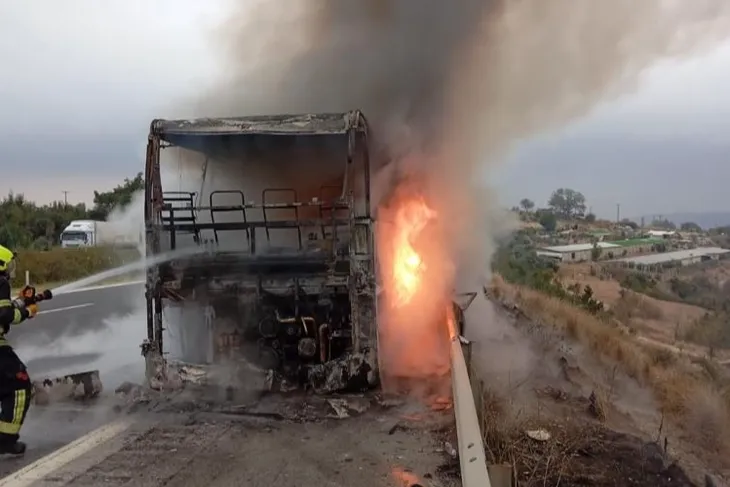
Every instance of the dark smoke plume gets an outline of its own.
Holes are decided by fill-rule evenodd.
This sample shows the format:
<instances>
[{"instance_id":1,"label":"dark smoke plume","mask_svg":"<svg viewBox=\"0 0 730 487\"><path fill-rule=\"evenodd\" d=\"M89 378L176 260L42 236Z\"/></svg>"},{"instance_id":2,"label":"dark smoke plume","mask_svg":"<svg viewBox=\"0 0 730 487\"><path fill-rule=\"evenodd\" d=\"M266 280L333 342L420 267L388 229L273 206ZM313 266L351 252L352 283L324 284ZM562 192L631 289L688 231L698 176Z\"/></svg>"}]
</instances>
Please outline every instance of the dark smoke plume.
<instances>
[{"instance_id":1,"label":"dark smoke plume","mask_svg":"<svg viewBox=\"0 0 730 487\"><path fill-rule=\"evenodd\" d=\"M479 183L484 166L500 160L515 141L564 124L587 113L600 102L634 88L640 71L662 57L684 55L714 44L728 34L730 23L730 2L722 0L618 0L594 2L567 0L290 0L286 2L239 2L218 34L228 76L197 104L197 116L344 111L358 107L367 115L380 144L409 164L401 164L398 170L417 171L427 178L442 218L449 222L460 246L470 247L469 260L485 263L493 230L486 215L493 207L492 193ZM384 184L374 189L384 195L391 186ZM380 178L388 180L393 164Z\"/></svg>"},{"instance_id":2,"label":"dark smoke plume","mask_svg":"<svg viewBox=\"0 0 730 487\"><path fill-rule=\"evenodd\" d=\"M514 143L544 131L556 129L590 112L596 105L635 88L640 71L665 57L689 55L717 44L730 33L730 0L296 0L278 1L238 2L218 34L215 52L221 53L227 76L208 94L196 102L193 116L228 116L361 110L368 116L381 159L374 189L376 204L387 203L397 193L395 181L414 180L438 215L438 232L428 237L432 265L428 283L430 297L448 294L456 283L468 288L487 276L494 235L501 229L494 194L482 180L487 166L500 162ZM333 169L313 155L311 167L299 157L277 166L256 162L217 164L208 173L204 194L213 189L243 189L256 200L262 186L314 186ZM198 191L201 161L187 154L170 168L184 172L186 189Z\"/></svg>"}]
</instances>

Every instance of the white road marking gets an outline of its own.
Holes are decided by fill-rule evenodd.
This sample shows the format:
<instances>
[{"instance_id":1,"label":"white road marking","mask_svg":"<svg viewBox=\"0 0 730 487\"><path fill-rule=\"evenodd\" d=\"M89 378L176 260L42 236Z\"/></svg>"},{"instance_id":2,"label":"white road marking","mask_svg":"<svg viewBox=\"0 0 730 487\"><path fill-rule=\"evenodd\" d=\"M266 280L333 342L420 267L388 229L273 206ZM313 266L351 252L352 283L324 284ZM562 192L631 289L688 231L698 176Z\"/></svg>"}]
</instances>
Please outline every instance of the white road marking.
<instances>
[{"instance_id":1,"label":"white road marking","mask_svg":"<svg viewBox=\"0 0 730 487\"><path fill-rule=\"evenodd\" d=\"M94 306L94 303L83 303L85 304L81 304L64 307L47 310L41 311L38 312L37 315L52 313L77 309L84 308L92 306Z\"/></svg>"},{"instance_id":2,"label":"white road marking","mask_svg":"<svg viewBox=\"0 0 730 487\"><path fill-rule=\"evenodd\" d=\"M126 430L133 424L129 418L124 418L105 425L21 469L0 480L0 487L28 487L71 462L82 456Z\"/></svg>"},{"instance_id":3,"label":"white road marking","mask_svg":"<svg viewBox=\"0 0 730 487\"><path fill-rule=\"evenodd\" d=\"M64 295L104 289L118 287L136 285L143 284L147 281L143 280L137 280L135 281L128 281L117 283L103 285L93 286L86 287L63 292L58 296Z\"/></svg>"}]
</instances>

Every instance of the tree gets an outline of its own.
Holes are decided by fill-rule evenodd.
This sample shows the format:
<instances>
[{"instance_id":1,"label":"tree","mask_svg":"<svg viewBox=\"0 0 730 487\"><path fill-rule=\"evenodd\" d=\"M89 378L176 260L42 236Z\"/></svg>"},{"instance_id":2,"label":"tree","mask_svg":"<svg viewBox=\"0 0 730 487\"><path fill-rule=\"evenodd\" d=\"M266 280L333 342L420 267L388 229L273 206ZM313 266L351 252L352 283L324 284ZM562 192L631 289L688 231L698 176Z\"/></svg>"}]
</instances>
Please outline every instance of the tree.
<instances>
[{"instance_id":1,"label":"tree","mask_svg":"<svg viewBox=\"0 0 730 487\"><path fill-rule=\"evenodd\" d=\"M585 221L591 223L595 222L596 220L596 215L592 213L589 213L585 215Z\"/></svg>"},{"instance_id":2,"label":"tree","mask_svg":"<svg viewBox=\"0 0 730 487\"><path fill-rule=\"evenodd\" d=\"M680 229L683 231L688 232L693 232L698 233L702 232L702 228L696 223L694 222L685 222L680 225Z\"/></svg>"},{"instance_id":3,"label":"tree","mask_svg":"<svg viewBox=\"0 0 730 487\"><path fill-rule=\"evenodd\" d=\"M557 228L557 216L551 211L547 211L543 210L538 213L538 222L546 231L550 232L554 232Z\"/></svg>"},{"instance_id":4,"label":"tree","mask_svg":"<svg viewBox=\"0 0 730 487\"><path fill-rule=\"evenodd\" d=\"M591 257L594 262L599 260L602 254L603 248L599 247L597 242L593 244L593 247L591 251Z\"/></svg>"},{"instance_id":5,"label":"tree","mask_svg":"<svg viewBox=\"0 0 730 487\"><path fill-rule=\"evenodd\" d=\"M714 227L710 229L708 233L713 236L730 235L730 226L721 226L719 227Z\"/></svg>"},{"instance_id":6,"label":"tree","mask_svg":"<svg viewBox=\"0 0 730 487\"><path fill-rule=\"evenodd\" d=\"M676 224L671 221L667 219L654 219L651 224L651 227L658 228L664 230L675 230L676 228Z\"/></svg>"},{"instance_id":7,"label":"tree","mask_svg":"<svg viewBox=\"0 0 730 487\"><path fill-rule=\"evenodd\" d=\"M570 219L583 216L586 209L585 198L583 194L577 191L567 188L560 188L553 192L548 202L548 206L553 210L556 215L566 219Z\"/></svg>"},{"instance_id":8,"label":"tree","mask_svg":"<svg viewBox=\"0 0 730 487\"><path fill-rule=\"evenodd\" d=\"M627 226L633 229L633 230L637 230L640 226L635 222L629 219L625 218L623 219L622 219L620 223L625 226Z\"/></svg>"},{"instance_id":9,"label":"tree","mask_svg":"<svg viewBox=\"0 0 730 487\"><path fill-rule=\"evenodd\" d=\"M122 208L128 205L131 201L134 194L145 189L144 179L141 171L132 179L125 178L123 184L119 185L110 191L104 192L94 191L94 207L89 214L91 218L99 220L105 220L114 208Z\"/></svg>"},{"instance_id":10,"label":"tree","mask_svg":"<svg viewBox=\"0 0 730 487\"><path fill-rule=\"evenodd\" d=\"M531 200L527 198L525 198L520 201L520 206L525 212L529 212L533 210L535 206L535 203Z\"/></svg>"},{"instance_id":11,"label":"tree","mask_svg":"<svg viewBox=\"0 0 730 487\"><path fill-rule=\"evenodd\" d=\"M144 187L144 182L141 173L131 180L126 179L122 185L109 192L95 192L95 208L90 211L83 203L75 205L58 202L46 205L39 205L25 199L23 195L10 194L0 201L0 244L15 249L32 249L43 250L60 243L60 234L70 221L85 219L105 219L111 209L116 206L128 204L131 200L133 193Z\"/></svg>"}]
</instances>

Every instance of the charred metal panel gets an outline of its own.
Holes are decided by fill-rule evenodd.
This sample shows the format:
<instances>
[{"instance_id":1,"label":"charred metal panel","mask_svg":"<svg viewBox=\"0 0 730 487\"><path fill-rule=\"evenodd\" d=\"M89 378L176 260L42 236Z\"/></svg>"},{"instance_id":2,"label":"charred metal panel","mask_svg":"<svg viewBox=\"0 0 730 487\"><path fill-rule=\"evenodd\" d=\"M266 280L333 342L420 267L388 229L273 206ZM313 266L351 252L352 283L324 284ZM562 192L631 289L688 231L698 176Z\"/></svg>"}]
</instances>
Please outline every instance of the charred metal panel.
<instances>
[{"instance_id":1,"label":"charred metal panel","mask_svg":"<svg viewBox=\"0 0 730 487\"><path fill-rule=\"evenodd\" d=\"M375 346L375 341L370 339L374 334L373 329L376 325L374 316L375 278L373 272L374 266L372 245L373 241L371 233L372 223L369 219L360 219L356 220L353 216L350 245L350 278L349 290L352 309L353 335L353 350L357 353L363 349L362 338L366 338L368 347Z\"/></svg>"},{"instance_id":2,"label":"charred metal panel","mask_svg":"<svg viewBox=\"0 0 730 487\"><path fill-rule=\"evenodd\" d=\"M151 381L162 381L166 372L162 310L163 303L182 309L187 303L206 307L205 321L180 325L205 327L211 344L192 343L204 338L189 340L182 347L205 346L185 355L218 363L242 362L269 369L290 383L305 383L319 391L372 385L377 371L373 226L369 208L370 176L366 119L358 110L342 114L315 114L167 121L157 120L152 123L147 155L145 216L148 235L148 256L178 247L178 235L190 234L193 243L206 249L192 258L182 258L151 267L147 277L148 339L143 348ZM223 156L222 162L245 163L249 159L276 168L285 152L298 180L300 159L316 165L310 145L318 144L319 155L329 161L325 172L304 168L320 187L304 189L277 187L246 190L231 188L210 192L208 206L203 206L197 194L188 192L163 192L160 171L160 141L204 153L206 173L209 159ZM228 248L218 234L235 231L225 240L235 248ZM274 234L288 231L291 237L276 240ZM204 336L179 332L179 336ZM341 170L334 182L331 176Z\"/></svg>"},{"instance_id":3,"label":"charred metal panel","mask_svg":"<svg viewBox=\"0 0 730 487\"><path fill-rule=\"evenodd\" d=\"M145 174L145 217L146 239L146 255L151 256L160 253L161 214L162 196L159 158L160 154L160 141L158 137L150 135L147 148ZM159 272L157 266L152 266L147 269L146 291L147 323L147 341L154 344L154 349L161 349L161 343L157 343L161 339L162 317L162 304L159 290L160 286Z\"/></svg>"},{"instance_id":4,"label":"charred metal panel","mask_svg":"<svg viewBox=\"0 0 730 487\"><path fill-rule=\"evenodd\" d=\"M200 136L221 134L276 135L312 135L345 134L352 130L363 132L367 132L367 125L364 117L358 110L346 113L312 114L278 115L219 118L206 118L187 120L156 120L152 122L152 133L160 135L165 141L171 135L191 134Z\"/></svg>"}]
</instances>

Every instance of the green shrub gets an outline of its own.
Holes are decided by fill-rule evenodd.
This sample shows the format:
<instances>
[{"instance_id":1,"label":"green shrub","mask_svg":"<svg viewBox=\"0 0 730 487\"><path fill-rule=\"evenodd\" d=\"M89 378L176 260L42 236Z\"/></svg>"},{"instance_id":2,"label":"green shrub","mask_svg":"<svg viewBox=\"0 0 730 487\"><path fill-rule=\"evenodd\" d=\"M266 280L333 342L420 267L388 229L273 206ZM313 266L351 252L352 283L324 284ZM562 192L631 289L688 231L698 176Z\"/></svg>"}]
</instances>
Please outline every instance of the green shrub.
<instances>
[{"instance_id":1,"label":"green shrub","mask_svg":"<svg viewBox=\"0 0 730 487\"><path fill-rule=\"evenodd\" d=\"M506 242L498 248L492 262L492 270L501 275L504 280L513 284L523 285L561 300L567 301L578 307L582 308L595 315L604 314L604 305L593 297L593 289L589 286L582 287L576 283L566 288L560 281L557 272L559 268L558 263L538 256L528 239L525 239L523 234L518 234L510 241Z\"/></svg>"},{"instance_id":2,"label":"green shrub","mask_svg":"<svg viewBox=\"0 0 730 487\"><path fill-rule=\"evenodd\" d=\"M645 274L640 272L627 272L620 281L620 284L622 288L628 289L638 293L646 293L656 288L657 284L656 280Z\"/></svg>"}]
</instances>

